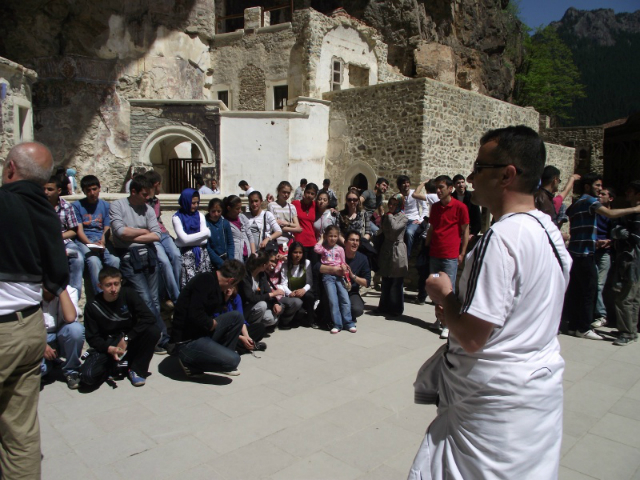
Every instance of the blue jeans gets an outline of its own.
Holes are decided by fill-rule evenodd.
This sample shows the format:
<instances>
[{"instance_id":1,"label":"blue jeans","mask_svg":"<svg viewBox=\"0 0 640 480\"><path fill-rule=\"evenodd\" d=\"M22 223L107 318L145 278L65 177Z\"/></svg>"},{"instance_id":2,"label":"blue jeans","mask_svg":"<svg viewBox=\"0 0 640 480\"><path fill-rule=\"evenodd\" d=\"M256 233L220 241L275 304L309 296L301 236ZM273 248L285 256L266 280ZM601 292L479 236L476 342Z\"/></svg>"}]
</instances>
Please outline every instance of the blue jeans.
<instances>
[{"instance_id":1,"label":"blue jeans","mask_svg":"<svg viewBox=\"0 0 640 480\"><path fill-rule=\"evenodd\" d=\"M411 254L412 247L414 242L414 238L419 227L420 227L420 223L413 223L413 221L409 220L406 226L405 237L404 235L405 242L407 249L407 257L409 258Z\"/></svg>"},{"instance_id":2,"label":"blue jeans","mask_svg":"<svg viewBox=\"0 0 640 480\"><path fill-rule=\"evenodd\" d=\"M236 345L244 323L244 318L241 312L233 311L221 315L216 318L217 326L211 336L205 336L177 346L179 359L187 366L203 372L226 372L235 370L240 362L240 355L235 351Z\"/></svg>"},{"instance_id":3,"label":"blue jeans","mask_svg":"<svg viewBox=\"0 0 640 480\"><path fill-rule=\"evenodd\" d=\"M88 248L85 244L75 241L76 245L84 257L84 261L86 265L95 294L101 292L98 282L99 271L105 266L110 266L118 269L120 265L120 259L111 253L106 249L101 253L94 252Z\"/></svg>"},{"instance_id":4,"label":"blue jeans","mask_svg":"<svg viewBox=\"0 0 640 480\"><path fill-rule=\"evenodd\" d=\"M441 272L445 272L449 277L451 281L454 294L456 290L456 282L458 266L458 258L450 259L445 259L430 257L429 266L429 270L431 274Z\"/></svg>"},{"instance_id":5,"label":"blue jeans","mask_svg":"<svg viewBox=\"0 0 640 480\"><path fill-rule=\"evenodd\" d=\"M348 329L355 326L355 322L353 322L351 314L351 307L348 293L340 277L328 274L322 274L322 281L328 298L331 315L334 327L340 329L344 328Z\"/></svg>"},{"instance_id":6,"label":"blue jeans","mask_svg":"<svg viewBox=\"0 0 640 480\"><path fill-rule=\"evenodd\" d=\"M611 257L609 249L598 249L595 253L595 259L598 275L597 288L598 286L597 295L597 299L594 318L607 317L607 313L603 298L603 291L611 265Z\"/></svg>"},{"instance_id":7,"label":"blue jeans","mask_svg":"<svg viewBox=\"0 0 640 480\"><path fill-rule=\"evenodd\" d=\"M131 264L130 252L128 252L120 257L120 269L124 278L128 281L149 308L156 318L156 323L161 333L161 337L158 345L163 346L167 343L169 339L166 326L161 317L160 312L158 291L158 281L159 275L157 266L151 269L148 264L148 255L141 256L142 267L141 271L135 272Z\"/></svg>"},{"instance_id":8,"label":"blue jeans","mask_svg":"<svg viewBox=\"0 0 640 480\"><path fill-rule=\"evenodd\" d=\"M78 247L73 241L64 245L68 254L72 252L68 257L68 261L70 272L69 284L78 291L78 295L81 296L82 286L82 280L84 269L84 256Z\"/></svg>"},{"instance_id":9,"label":"blue jeans","mask_svg":"<svg viewBox=\"0 0 640 480\"><path fill-rule=\"evenodd\" d=\"M172 238L168 233L162 233L160 242L155 242L155 246L158 254L158 260L160 264L160 293L166 289L170 299L175 303L177 301L180 291L179 285L182 266L182 257L180 251Z\"/></svg>"},{"instance_id":10,"label":"blue jeans","mask_svg":"<svg viewBox=\"0 0 640 480\"><path fill-rule=\"evenodd\" d=\"M401 315L404 310L404 306L403 277L382 277L381 292L378 309L380 312L395 315Z\"/></svg>"},{"instance_id":11,"label":"blue jeans","mask_svg":"<svg viewBox=\"0 0 640 480\"><path fill-rule=\"evenodd\" d=\"M63 357L66 359L62 366L62 371L65 376L78 372L81 365L80 357L82 352L85 336L84 326L76 321L72 323L63 325L57 332L51 333L47 333L47 343L57 342L57 349L58 357ZM51 362L43 358L41 370L43 376L47 375L51 369Z\"/></svg>"}]
</instances>

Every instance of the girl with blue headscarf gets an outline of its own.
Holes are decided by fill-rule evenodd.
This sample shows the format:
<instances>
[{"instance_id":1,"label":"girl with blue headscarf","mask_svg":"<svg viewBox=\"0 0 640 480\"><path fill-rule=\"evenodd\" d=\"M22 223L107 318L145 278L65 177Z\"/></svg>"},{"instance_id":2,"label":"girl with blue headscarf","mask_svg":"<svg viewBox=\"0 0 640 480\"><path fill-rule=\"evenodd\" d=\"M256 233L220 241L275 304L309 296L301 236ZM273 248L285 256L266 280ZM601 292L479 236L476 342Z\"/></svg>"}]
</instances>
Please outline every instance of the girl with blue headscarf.
<instances>
[{"instance_id":1,"label":"girl with blue headscarf","mask_svg":"<svg viewBox=\"0 0 640 480\"><path fill-rule=\"evenodd\" d=\"M197 190L188 188L183 190L179 198L180 209L173 217L172 221L176 236L176 244L180 249L183 261L180 282L180 287L183 288L189 280L199 273L211 271L211 262L206 247L207 242L210 236L210 231L206 224L205 216L198 211L200 196Z\"/></svg>"}]
</instances>

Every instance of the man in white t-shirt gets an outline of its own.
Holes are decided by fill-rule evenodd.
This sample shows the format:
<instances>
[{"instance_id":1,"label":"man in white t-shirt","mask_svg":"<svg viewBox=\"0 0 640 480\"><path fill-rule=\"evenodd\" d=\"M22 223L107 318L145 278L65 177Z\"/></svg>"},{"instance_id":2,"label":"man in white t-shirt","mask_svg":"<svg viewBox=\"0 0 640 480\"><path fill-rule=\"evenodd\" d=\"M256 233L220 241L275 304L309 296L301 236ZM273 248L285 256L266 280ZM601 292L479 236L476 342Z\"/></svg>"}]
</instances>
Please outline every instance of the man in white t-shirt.
<instances>
[{"instance_id":1,"label":"man in white t-shirt","mask_svg":"<svg viewBox=\"0 0 640 480\"><path fill-rule=\"evenodd\" d=\"M397 177L396 181L399 192L404 196L404 212L408 220L404 237L407 249L407 256L410 257L412 248L416 234L423 218L420 212L421 209L426 210L422 204L426 203L413 197L414 190L409 187L411 187L410 178L404 174Z\"/></svg>"},{"instance_id":2,"label":"man in white t-shirt","mask_svg":"<svg viewBox=\"0 0 640 480\"><path fill-rule=\"evenodd\" d=\"M441 307L435 313L450 330L448 349L439 351L440 362L431 369L423 367L416 381L416 401L428 400L428 393L437 392L438 415L430 425L410 472L409 479L471 479L492 477L549 479L557 478L562 437L563 375L564 365L557 336L565 291L568 284L571 261L559 231L548 216L536 210L532 193L538 183L544 167L546 154L544 144L536 132L525 125L490 131L483 136L473 172L468 179L474 186L472 202L489 209L496 221L467 256L458 294L454 294L450 278L442 272L430 276L427 282L428 295Z\"/></svg>"}]
</instances>

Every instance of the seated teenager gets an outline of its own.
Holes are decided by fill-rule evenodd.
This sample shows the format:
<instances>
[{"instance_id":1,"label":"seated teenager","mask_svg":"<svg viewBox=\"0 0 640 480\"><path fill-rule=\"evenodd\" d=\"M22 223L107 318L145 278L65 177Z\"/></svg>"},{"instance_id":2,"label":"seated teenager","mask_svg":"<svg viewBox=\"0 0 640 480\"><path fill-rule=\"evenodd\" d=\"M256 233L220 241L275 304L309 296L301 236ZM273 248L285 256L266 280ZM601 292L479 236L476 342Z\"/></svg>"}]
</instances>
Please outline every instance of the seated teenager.
<instances>
[{"instance_id":1,"label":"seated teenager","mask_svg":"<svg viewBox=\"0 0 640 480\"><path fill-rule=\"evenodd\" d=\"M106 267L99 273L99 285L102 291L85 307L84 316L87 343L94 350L86 359L80 370L80 381L87 385L97 385L104 381L124 358L128 363L127 375L133 386L139 387L145 384L150 362L161 333L156 324L156 318L146 304L133 288L122 288L122 273L113 267Z\"/></svg>"},{"instance_id":2,"label":"seated teenager","mask_svg":"<svg viewBox=\"0 0 640 480\"><path fill-rule=\"evenodd\" d=\"M241 312L231 311L220 314L226 307L224 292L233 287L246 275L244 265L239 260L228 260L215 272L199 273L182 289L173 316L171 339L175 346L170 354L177 357L186 375L191 376L209 372L235 376L241 374L237 369L241 357L235 351L244 323L244 318Z\"/></svg>"},{"instance_id":3,"label":"seated teenager","mask_svg":"<svg viewBox=\"0 0 640 480\"><path fill-rule=\"evenodd\" d=\"M250 324L245 320L239 337L239 341L236 347L236 351L241 354L249 353L256 350L261 351L266 350L267 346L262 340L266 334L266 328L263 324L258 322ZM225 305L222 313L234 311L243 313L242 300L237 291L236 286L229 288L225 291ZM214 318L221 314L215 313Z\"/></svg>"},{"instance_id":4,"label":"seated teenager","mask_svg":"<svg viewBox=\"0 0 640 480\"><path fill-rule=\"evenodd\" d=\"M176 244L180 249L182 257L182 269L180 283L181 289L197 274L211 271L211 264L208 252L206 248L207 242L211 234L207 226L204 215L198 211L200 196L197 190L188 188L183 190L179 198L180 209L172 218L173 226L176 233Z\"/></svg>"},{"instance_id":5,"label":"seated teenager","mask_svg":"<svg viewBox=\"0 0 640 480\"><path fill-rule=\"evenodd\" d=\"M71 204L62 198L61 199L62 187L61 179L57 176L52 176L44 186L44 192L50 204L53 206L61 224L61 230L69 265L69 284L78 291L79 296L82 289L82 279L84 268L84 258L82 253L79 248L73 240L76 238L78 229L78 220Z\"/></svg>"},{"instance_id":6,"label":"seated teenager","mask_svg":"<svg viewBox=\"0 0 640 480\"><path fill-rule=\"evenodd\" d=\"M291 297L284 295L276 297L282 308L282 312L278 319L278 327L281 329L290 329L292 321L302 307L303 303L301 299L295 296ZM267 248L267 250L270 253L269 260L265 273L267 274L269 285L272 289L276 289L284 291L280 285L281 279L281 271L287 257L283 254L280 254L278 250Z\"/></svg>"},{"instance_id":7,"label":"seated teenager","mask_svg":"<svg viewBox=\"0 0 640 480\"><path fill-rule=\"evenodd\" d=\"M87 175L82 178L80 184L82 190L86 198L77 201L72 204L78 223L76 243L84 257L94 291L94 293L99 293L98 276L101 269L105 266L119 268L120 260L107 249L107 241L110 229L110 221L109 214L110 204L100 198L101 187L99 179L93 175Z\"/></svg>"},{"instance_id":8,"label":"seated teenager","mask_svg":"<svg viewBox=\"0 0 640 480\"><path fill-rule=\"evenodd\" d=\"M43 288L43 300L42 307L47 335L47 339L41 371L43 377L50 373L53 365L59 363L69 389L77 389L80 383L78 371L81 365L80 358L84 344L84 326L78 322L78 292L71 285L64 290L58 298Z\"/></svg>"},{"instance_id":9,"label":"seated teenager","mask_svg":"<svg viewBox=\"0 0 640 480\"><path fill-rule=\"evenodd\" d=\"M297 312L296 317L300 318L305 318L308 325L314 328L318 328L315 319L314 304L315 296L312 290L313 282L313 274L311 264L309 260L305 258L305 254L303 246L298 242L293 242L289 248L287 260L281 270L281 276L279 286L285 293L286 297L292 299L298 299L302 301L302 307Z\"/></svg>"},{"instance_id":10,"label":"seated teenager","mask_svg":"<svg viewBox=\"0 0 640 480\"><path fill-rule=\"evenodd\" d=\"M261 322L267 327L275 325L283 309L277 298L284 295L284 291L280 289L272 289L269 284L268 275L265 273L268 266L273 253L262 250L256 255L250 257L246 263L246 273L242 282L239 287L239 291L243 302L243 308L246 318L249 323Z\"/></svg>"},{"instance_id":11,"label":"seated teenager","mask_svg":"<svg viewBox=\"0 0 640 480\"><path fill-rule=\"evenodd\" d=\"M227 259L235 259L235 249L233 235L229 221L222 217L223 207L222 200L218 198L210 199L208 206L208 212L205 218L207 226L211 234L207 243L207 251L209 255L213 269L218 269Z\"/></svg>"}]
</instances>

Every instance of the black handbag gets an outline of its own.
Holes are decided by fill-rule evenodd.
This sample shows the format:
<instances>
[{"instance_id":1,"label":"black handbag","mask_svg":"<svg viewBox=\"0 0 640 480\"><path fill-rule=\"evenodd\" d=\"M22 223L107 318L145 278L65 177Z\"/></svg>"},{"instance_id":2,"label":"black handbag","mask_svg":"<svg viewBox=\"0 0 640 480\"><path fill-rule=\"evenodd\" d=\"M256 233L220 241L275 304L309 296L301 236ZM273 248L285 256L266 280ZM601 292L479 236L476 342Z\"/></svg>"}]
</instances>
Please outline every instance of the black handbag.
<instances>
[{"instance_id":1,"label":"black handbag","mask_svg":"<svg viewBox=\"0 0 640 480\"><path fill-rule=\"evenodd\" d=\"M269 240L266 246L262 249L266 251L267 252L278 252L278 244L276 240ZM263 217L263 228L261 238L262 241L266 236L266 213L268 212L264 212Z\"/></svg>"}]
</instances>

